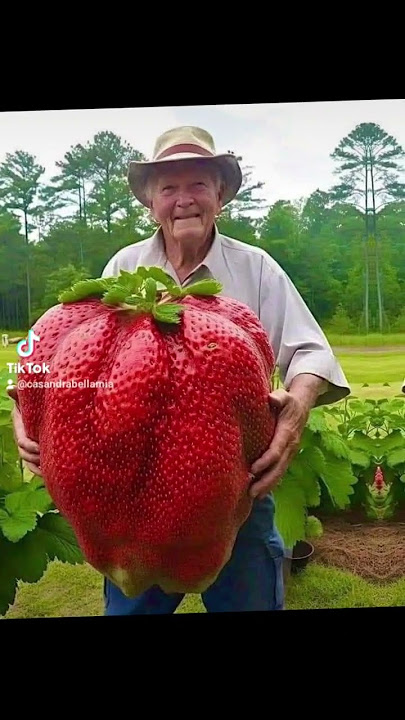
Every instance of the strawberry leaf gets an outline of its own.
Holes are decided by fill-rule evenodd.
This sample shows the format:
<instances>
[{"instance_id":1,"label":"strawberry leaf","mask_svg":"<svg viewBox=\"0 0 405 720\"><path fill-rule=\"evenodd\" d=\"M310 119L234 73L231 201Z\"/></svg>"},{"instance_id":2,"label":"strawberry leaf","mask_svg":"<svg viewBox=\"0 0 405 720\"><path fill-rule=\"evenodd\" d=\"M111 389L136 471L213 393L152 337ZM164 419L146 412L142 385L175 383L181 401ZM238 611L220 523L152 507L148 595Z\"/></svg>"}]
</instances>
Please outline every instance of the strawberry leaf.
<instances>
[{"instance_id":1,"label":"strawberry leaf","mask_svg":"<svg viewBox=\"0 0 405 720\"><path fill-rule=\"evenodd\" d=\"M307 423L308 428L313 432L321 432L327 430L328 428L322 409L323 408L316 408L311 410Z\"/></svg>"},{"instance_id":2,"label":"strawberry leaf","mask_svg":"<svg viewBox=\"0 0 405 720\"><path fill-rule=\"evenodd\" d=\"M213 295L219 293L222 289L222 284L217 281L213 279L204 279L193 284L183 289L181 293L183 297L187 295L202 295L208 296Z\"/></svg>"},{"instance_id":3,"label":"strawberry leaf","mask_svg":"<svg viewBox=\"0 0 405 720\"><path fill-rule=\"evenodd\" d=\"M154 303L156 298L157 290L157 284L155 280L150 277L145 280L145 299L147 302Z\"/></svg>"},{"instance_id":4,"label":"strawberry leaf","mask_svg":"<svg viewBox=\"0 0 405 720\"><path fill-rule=\"evenodd\" d=\"M375 441L360 431L355 431L349 442L349 447L355 448L363 451L367 454L373 454L374 444L375 446Z\"/></svg>"},{"instance_id":5,"label":"strawberry leaf","mask_svg":"<svg viewBox=\"0 0 405 720\"><path fill-rule=\"evenodd\" d=\"M370 456L365 452L357 448L349 448L349 458L352 464L361 467L365 469L369 467L370 463Z\"/></svg>"},{"instance_id":6,"label":"strawberry leaf","mask_svg":"<svg viewBox=\"0 0 405 720\"><path fill-rule=\"evenodd\" d=\"M354 491L352 486L358 481L352 471L350 462L348 460L336 457L330 453L325 453L326 467L322 475L322 479L327 489L332 500L340 509L344 509L349 502L350 497Z\"/></svg>"},{"instance_id":7,"label":"strawberry leaf","mask_svg":"<svg viewBox=\"0 0 405 720\"><path fill-rule=\"evenodd\" d=\"M92 279L82 280L74 283L71 289L62 292L58 297L58 301L62 303L76 302L91 296L97 296L101 297L104 293L111 285L111 280L116 282L115 278L109 279L104 279L101 278L97 279Z\"/></svg>"},{"instance_id":8,"label":"strawberry leaf","mask_svg":"<svg viewBox=\"0 0 405 720\"><path fill-rule=\"evenodd\" d=\"M321 447L336 457L339 458L350 459L350 452L348 447L344 440L336 433L332 431L326 432L321 432Z\"/></svg>"},{"instance_id":9,"label":"strawberry leaf","mask_svg":"<svg viewBox=\"0 0 405 720\"><path fill-rule=\"evenodd\" d=\"M36 528L16 543L10 542L0 534L0 615L4 615L14 601L18 582L20 580L31 584L40 580L46 569L49 561L55 559L73 564L78 563L83 563L84 559L72 530L63 517L55 513L48 513L39 519Z\"/></svg>"},{"instance_id":10,"label":"strawberry leaf","mask_svg":"<svg viewBox=\"0 0 405 720\"><path fill-rule=\"evenodd\" d=\"M17 511L10 516L7 512L5 517L2 512L0 519L0 528L6 539L13 543L15 543L22 539L25 535L36 527L38 517L35 511L24 510L23 509Z\"/></svg>"},{"instance_id":11,"label":"strawberry leaf","mask_svg":"<svg viewBox=\"0 0 405 720\"><path fill-rule=\"evenodd\" d=\"M161 322L168 323L173 323L175 324L180 322L180 315L183 310L184 312L184 307L180 305L176 304L169 304L155 304L152 310L153 315L155 319Z\"/></svg>"},{"instance_id":12,"label":"strawberry leaf","mask_svg":"<svg viewBox=\"0 0 405 720\"><path fill-rule=\"evenodd\" d=\"M401 464L405 463L405 448L398 448L390 452L387 456L387 463L390 467L394 467Z\"/></svg>"},{"instance_id":13,"label":"strawberry leaf","mask_svg":"<svg viewBox=\"0 0 405 720\"><path fill-rule=\"evenodd\" d=\"M130 291L129 292L128 288L120 284L116 284L107 291L101 301L105 304L109 304L114 305L125 301Z\"/></svg>"},{"instance_id":14,"label":"strawberry leaf","mask_svg":"<svg viewBox=\"0 0 405 720\"><path fill-rule=\"evenodd\" d=\"M403 447L404 443L404 437L399 429L395 429L395 430L385 437L379 440L379 445L381 449L385 454L392 450Z\"/></svg>"},{"instance_id":15,"label":"strawberry leaf","mask_svg":"<svg viewBox=\"0 0 405 720\"><path fill-rule=\"evenodd\" d=\"M4 490L8 493L11 493L17 490L21 487L23 483L23 479L21 471L18 462L4 462L0 467L0 489Z\"/></svg>"},{"instance_id":16,"label":"strawberry leaf","mask_svg":"<svg viewBox=\"0 0 405 720\"><path fill-rule=\"evenodd\" d=\"M181 296L181 287L177 285L173 278L162 269L158 267L153 266L145 269L143 276L145 280L148 276L165 287L170 293L176 296Z\"/></svg>"},{"instance_id":17,"label":"strawberry leaf","mask_svg":"<svg viewBox=\"0 0 405 720\"><path fill-rule=\"evenodd\" d=\"M287 473L274 491L275 509L275 523L287 548L293 547L297 541L305 538L305 529L306 511L305 492L303 488L297 484L294 478Z\"/></svg>"},{"instance_id":18,"label":"strawberry leaf","mask_svg":"<svg viewBox=\"0 0 405 720\"><path fill-rule=\"evenodd\" d=\"M142 279L137 272L130 272L120 269L119 284L125 286L130 293L135 292L139 290L142 284Z\"/></svg>"}]
</instances>

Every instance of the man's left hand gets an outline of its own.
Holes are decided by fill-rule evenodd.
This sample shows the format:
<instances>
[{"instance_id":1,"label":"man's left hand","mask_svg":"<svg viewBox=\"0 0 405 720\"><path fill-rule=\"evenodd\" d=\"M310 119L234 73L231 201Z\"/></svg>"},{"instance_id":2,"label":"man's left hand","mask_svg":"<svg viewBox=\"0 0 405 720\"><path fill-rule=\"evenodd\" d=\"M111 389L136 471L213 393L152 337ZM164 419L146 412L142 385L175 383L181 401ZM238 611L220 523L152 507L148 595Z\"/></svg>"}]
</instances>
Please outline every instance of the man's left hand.
<instances>
[{"instance_id":1,"label":"man's left hand","mask_svg":"<svg viewBox=\"0 0 405 720\"><path fill-rule=\"evenodd\" d=\"M323 380L317 376L307 374L296 377L289 391L282 389L274 390L269 396L270 405L276 409L277 415L275 432L269 448L251 467L251 473L255 476L260 475L257 479L253 478L250 490L250 497L262 499L275 488L299 449L302 434L312 408L318 395L319 389Z\"/></svg>"}]
</instances>

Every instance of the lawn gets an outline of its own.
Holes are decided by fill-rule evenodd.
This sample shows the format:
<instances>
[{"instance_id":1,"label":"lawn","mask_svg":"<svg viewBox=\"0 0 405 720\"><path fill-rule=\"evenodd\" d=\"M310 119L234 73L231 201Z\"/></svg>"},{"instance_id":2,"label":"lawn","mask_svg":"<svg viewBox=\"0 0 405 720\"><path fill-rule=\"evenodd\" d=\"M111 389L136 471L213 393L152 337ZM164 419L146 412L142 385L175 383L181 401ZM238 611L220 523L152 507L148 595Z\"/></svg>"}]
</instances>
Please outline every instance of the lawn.
<instances>
[{"instance_id":1,"label":"lawn","mask_svg":"<svg viewBox=\"0 0 405 720\"><path fill-rule=\"evenodd\" d=\"M5 618L59 617L99 615L103 614L102 577L88 565L69 566L56 561L50 564L47 571L41 580L33 585L21 583L13 606ZM286 594L286 609L380 606L405 604L405 579L386 586L375 586L351 574L312 563L305 572L290 579ZM391 396L399 393L405 373L405 351L368 352L341 351L336 347L336 354L352 387L352 394L375 398ZM176 612L205 612L199 596L186 596ZM5 363L16 361L15 347L0 348L0 371L6 367ZM390 382L390 387L385 386L384 382ZM363 387L364 383L368 383L368 387Z\"/></svg>"},{"instance_id":2,"label":"lawn","mask_svg":"<svg viewBox=\"0 0 405 720\"><path fill-rule=\"evenodd\" d=\"M85 616L99 616L103 614L103 604L102 577L88 565L69 566L56 561L51 563L42 579L34 585L21 584L13 608L6 614L5 619L66 617ZM291 576L286 586L286 610L401 606L405 606L405 578L388 585L372 584L353 574L312 562L302 573ZM199 595L187 595L175 612L180 613L195 613L206 612Z\"/></svg>"}]
</instances>

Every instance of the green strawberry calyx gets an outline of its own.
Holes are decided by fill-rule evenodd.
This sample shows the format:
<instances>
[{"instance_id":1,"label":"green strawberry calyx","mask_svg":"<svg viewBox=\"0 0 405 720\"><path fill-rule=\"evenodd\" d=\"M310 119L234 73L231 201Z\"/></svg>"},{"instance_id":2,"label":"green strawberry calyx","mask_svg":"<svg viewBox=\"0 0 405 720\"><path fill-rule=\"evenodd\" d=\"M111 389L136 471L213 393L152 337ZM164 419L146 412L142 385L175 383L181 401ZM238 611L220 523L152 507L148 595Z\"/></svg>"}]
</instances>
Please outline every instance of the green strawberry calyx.
<instances>
[{"instance_id":1,"label":"green strawberry calyx","mask_svg":"<svg viewBox=\"0 0 405 720\"><path fill-rule=\"evenodd\" d=\"M60 293L58 301L65 304L92 298L100 298L102 303L123 310L129 310L136 313L151 313L156 320L167 323L180 323L180 315L184 308L181 304L174 302L189 295L210 296L217 294L222 290L222 285L214 279L204 279L183 288L176 283L171 276L158 267L138 267L135 273L121 270L119 276L113 277L81 280L73 284L71 288Z\"/></svg>"}]
</instances>

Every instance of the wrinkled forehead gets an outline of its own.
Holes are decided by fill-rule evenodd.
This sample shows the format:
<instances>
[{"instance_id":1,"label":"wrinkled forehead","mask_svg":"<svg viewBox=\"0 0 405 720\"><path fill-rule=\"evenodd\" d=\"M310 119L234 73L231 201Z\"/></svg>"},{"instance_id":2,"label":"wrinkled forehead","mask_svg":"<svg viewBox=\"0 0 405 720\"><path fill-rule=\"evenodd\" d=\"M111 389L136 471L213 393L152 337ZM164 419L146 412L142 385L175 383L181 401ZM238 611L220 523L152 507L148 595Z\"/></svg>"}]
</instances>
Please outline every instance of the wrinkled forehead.
<instances>
[{"instance_id":1,"label":"wrinkled forehead","mask_svg":"<svg viewBox=\"0 0 405 720\"><path fill-rule=\"evenodd\" d=\"M155 166L152 170L151 176L155 182L166 181L171 178L174 181L179 180L192 181L197 178L202 179L210 179L214 181L219 177L219 171L216 165L212 162L208 162L196 159L198 160L191 160L170 162Z\"/></svg>"}]
</instances>

